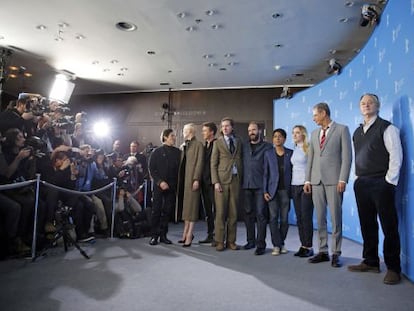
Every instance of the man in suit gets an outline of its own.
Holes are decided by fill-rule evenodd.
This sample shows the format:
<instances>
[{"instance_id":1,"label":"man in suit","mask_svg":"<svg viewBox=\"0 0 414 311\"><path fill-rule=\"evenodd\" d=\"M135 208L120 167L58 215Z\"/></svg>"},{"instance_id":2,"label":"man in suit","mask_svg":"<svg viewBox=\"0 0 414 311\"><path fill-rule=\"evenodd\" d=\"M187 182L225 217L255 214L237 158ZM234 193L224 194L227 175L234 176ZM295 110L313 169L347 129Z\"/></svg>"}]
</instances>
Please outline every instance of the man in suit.
<instances>
[{"instance_id":1,"label":"man in suit","mask_svg":"<svg viewBox=\"0 0 414 311\"><path fill-rule=\"evenodd\" d=\"M141 153L138 152L138 148L139 144L138 141L135 140L130 143L130 153L126 155L126 159L130 156L134 156L137 160L137 167L139 175L138 181L140 185L141 184L143 183L145 178L147 178L148 174L148 169L147 160L146 156Z\"/></svg>"},{"instance_id":2,"label":"man in suit","mask_svg":"<svg viewBox=\"0 0 414 311\"><path fill-rule=\"evenodd\" d=\"M317 217L319 241L319 253L309 259L309 263L318 263L330 260L328 249L327 217L327 205L329 205L332 225L332 242L331 251L333 255L331 263L332 267L341 267L342 265L340 260L342 239L342 204L343 196L349 176L352 158L351 140L349 130L347 126L339 124L331 120L330 115L330 109L327 103L319 103L314 106L313 111L313 120L320 127L312 132L309 150L304 189L305 193L312 193L312 199L317 213Z\"/></svg>"},{"instance_id":3,"label":"man in suit","mask_svg":"<svg viewBox=\"0 0 414 311\"><path fill-rule=\"evenodd\" d=\"M204 151L204 162L202 178L201 183L201 191L204 210L206 216L207 228L207 237L203 240L198 241L201 244L209 244L214 242L214 186L211 181L211 164L210 166L212 152L214 143L216 140L215 136L217 131L217 127L215 123L211 122L205 122L202 127L202 132L203 138L205 142Z\"/></svg>"},{"instance_id":4,"label":"man in suit","mask_svg":"<svg viewBox=\"0 0 414 311\"><path fill-rule=\"evenodd\" d=\"M255 252L256 255L262 255L265 251L265 242L267 222L267 205L264 199L263 188L263 178L264 168L263 163L264 153L268 150L272 149L272 145L261 138L261 131L257 122L250 121L248 128L249 141L243 144L243 181L242 185L244 197L244 203L245 221L247 237L247 242L242 248L246 250L256 247L257 240L257 248ZM256 240L255 225L257 217L257 238Z\"/></svg>"},{"instance_id":5,"label":"man in suit","mask_svg":"<svg viewBox=\"0 0 414 311\"><path fill-rule=\"evenodd\" d=\"M226 247L237 251L239 248L236 243L237 221L237 210L240 187L240 183L242 179L242 144L241 139L235 136L233 132L234 123L232 119L226 117L221 120L221 130L223 135L214 143L211 160L211 174L212 184L214 184L215 193L216 213L215 232L216 251L224 251L224 240L226 237Z\"/></svg>"},{"instance_id":6,"label":"man in suit","mask_svg":"<svg viewBox=\"0 0 414 311\"><path fill-rule=\"evenodd\" d=\"M378 97L374 94L364 94L360 100L360 109L365 121L354 133L353 140L355 151L355 171L357 178L354 183L354 188L363 239L363 260L360 264L348 266L348 270L355 272L380 272L380 262L378 254L378 223L377 218L379 218L384 235L383 247L384 259L387 268L387 272L383 280L385 284L393 285L399 283L401 279L400 246L400 239L398 229L398 218L395 203L395 188L398 183L403 156L401 142L398 128L378 116L380 105Z\"/></svg>"},{"instance_id":7,"label":"man in suit","mask_svg":"<svg viewBox=\"0 0 414 311\"><path fill-rule=\"evenodd\" d=\"M149 245L158 245L158 237L161 243L168 244L173 244L167 237L168 227L168 223L176 204L176 197L180 159L181 153L179 149L174 146L176 141L176 135L172 129L164 129L161 135L161 140L163 145L155 149L150 156L149 167L150 174L154 182L153 197L153 205L151 213L151 237Z\"/></svg>"}]
</instances>

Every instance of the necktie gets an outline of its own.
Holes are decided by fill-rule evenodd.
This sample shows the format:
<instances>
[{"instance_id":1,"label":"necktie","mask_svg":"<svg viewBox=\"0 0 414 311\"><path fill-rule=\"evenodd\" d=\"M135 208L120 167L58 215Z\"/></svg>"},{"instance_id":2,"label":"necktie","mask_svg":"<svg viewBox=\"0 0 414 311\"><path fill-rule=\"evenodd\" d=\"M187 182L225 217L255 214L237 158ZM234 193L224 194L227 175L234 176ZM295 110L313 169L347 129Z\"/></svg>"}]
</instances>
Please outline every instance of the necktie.
<instances>
[{"instance_id":1,"label":"necktie","mask_svg":"<svg viewBox=\"0 0 414 311\"><path fill-rule=\"evenodd\" d=\"M231 154L233 154L235 150L235 147L234 142L232 137L230 137L229 140L229 149Z\"/></svg>"},{"instance_id":2,"label":"necktie","mask_svg":"<svg viewBox=\"0 0 414 311\"><path fill-rule=\"evenodd\" d=\"M322 129L322 135L320 141L320 149L322 149L324 145L326 138L326 132L328 128L324 129Z\"/></svg>"}]
</instances>

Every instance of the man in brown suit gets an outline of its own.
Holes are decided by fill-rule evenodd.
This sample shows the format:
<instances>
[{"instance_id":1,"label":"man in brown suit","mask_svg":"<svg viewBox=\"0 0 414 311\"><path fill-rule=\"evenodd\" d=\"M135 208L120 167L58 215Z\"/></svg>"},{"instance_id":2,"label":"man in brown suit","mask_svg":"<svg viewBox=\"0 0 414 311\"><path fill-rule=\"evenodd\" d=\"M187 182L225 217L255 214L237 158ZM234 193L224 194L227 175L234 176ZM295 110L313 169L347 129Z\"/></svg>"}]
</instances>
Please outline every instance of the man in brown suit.
<instances>
[{"instance_id":1,"label":"man in brown suit","mask_svg":"<svg viewBox=\"0 0 414 311\"><path fill-rule=\"evenodd\" d=\"M215 191L216 215L215 233L216 249L218 251L224 250L224 239L226 234L226 247L236 251L240 248L236 244L237 218L237 209L240 187L240 183L242 179L242 143L240 138L234 136L233 129L234 123L232 119L226 117L221 120L221 129L223 136L217 139L216 143L214 144L211 159L211 176Z\"/></svg>"}]
</instances>

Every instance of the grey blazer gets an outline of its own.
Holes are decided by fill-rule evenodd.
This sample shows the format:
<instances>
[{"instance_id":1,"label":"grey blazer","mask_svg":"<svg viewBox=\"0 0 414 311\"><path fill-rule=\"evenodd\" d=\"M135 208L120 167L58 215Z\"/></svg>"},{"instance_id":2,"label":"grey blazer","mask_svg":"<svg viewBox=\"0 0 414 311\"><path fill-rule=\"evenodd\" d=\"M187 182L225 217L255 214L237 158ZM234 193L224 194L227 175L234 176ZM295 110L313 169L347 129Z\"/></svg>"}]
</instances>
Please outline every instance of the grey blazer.
<instances>
[{"instance_id":1,"label":"grey blazer","mask_svg":"<svg viewBox=\"0 0 414 311\"><path fill-rule=\"evenodd\" d=\"M316 129L312 132L311 136L306 173L306 181L310 181L312 185L316 185L322 182L325 185L336 185L340 181L348 182L352 159L352 151L350 133L347 126L333 122L329 129L323 148L320 150L320 133L321 129Z\"/></svg>"}]
</instances>

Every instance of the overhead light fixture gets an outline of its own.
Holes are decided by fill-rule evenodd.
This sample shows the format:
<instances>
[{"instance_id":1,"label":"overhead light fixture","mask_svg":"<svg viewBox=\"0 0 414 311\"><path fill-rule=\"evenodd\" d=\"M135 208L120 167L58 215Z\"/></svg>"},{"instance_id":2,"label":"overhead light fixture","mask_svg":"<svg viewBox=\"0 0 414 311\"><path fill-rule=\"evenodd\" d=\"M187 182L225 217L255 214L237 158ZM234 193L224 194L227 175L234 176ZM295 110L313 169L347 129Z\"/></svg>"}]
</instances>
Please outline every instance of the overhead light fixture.
<instances>
[{"instance_id":1,"label":"overhead light fixture","mask_svg":"<svg viewBox=\"0 0 414 311\"><path fill-rule=\"evenodd\" d=\"M208 66L211 67L215 67L218 65L215 63L209 63Z\"/></svg>"},{"instance_id":2,"label":"overhead light fixture","mask_svg":"<svg viewBox=\"0 0 414 311\"><path fill-rule=\"evenodd\" d=\"M205 13L207 16L211 16L217 14L217 11L213 9L205 11Z\"/></svg>"},{"instance_id":3,"label":"overhead light fixture","mask_svg":"<svg viewBox=\"0 0 414 311\"><path fill-rule=\"evenodd\" d=\"M225 56L223 57L230 58L235 56L235 55L231 53L227 53L223 55Z\"/></svg>"},{"instance_id":4,"label":"overhead light fixture","mask_svg":"<svg viewBox=\"0 0 414 311\"><path fill-rule=\"evenodd\" d=\"M41 30L45 30L47 27L45 25L39 24L41 25L37 25L36 28L36 29Z\"/></svg>"},{"instance_id":5,"label":"overhead light fixture","mask_svg":"<svg viewBox=\"0 0 414 311\"><path fill-rule=\"evenodd\" d=\"M197 27L195 26L190 26L185 29L185 30L189 32L192 32L197 30Z\"/></svg>"},{"instance_id":6,"label":"overhead light fixture","mask_svg":"<svg viewBox=\"0 0 414 311\"><path fill-rule=\"evenodd\" d=\"M154 51L150 51L152 50L146 52L148 53L146 54L150 55L154 55L157 53Z\"/></svg>"},{"instance_id":7,"label":"overhead light fixture","mask_svg":"<svg viewBox=\"0 0 414 311\"><path fill-rule=\"evenodd\" d=\"M209 54L205 54L202 56L204 59L208 59L213 57L213 55Z\"/></svg>"},{"instance_id":8,"label":"overhead light fixture","mask_svg":"<svg viewBox=\"0 0 414 311\"><path fill-rule=\"evenodd\" d=\"M228 66L234 66L238 65L238 62L228 62Z\"/></svg>"},{"instance_id":9,"label":"overhead light fixture","mask_svg":"<svg viewBox=\"0 0 414 311\"><path fill-rule=\"evenodd\" d=\"M275 64L274 69L278 71L279 70L281 69L281 65L276 65Z\"/></svg>"},{"instance_id":10,"label":"overhead light fixture","mask_svg":"<svg viewBox=\"0 0 414 311\"><path fill-rule=\"evenodd\" d=\"M184 85L190 85L193 83L189 81L186 81L181 83Z\"/></svg>"},{"instance_id":11,"label":"overhead light fixture","mask_svg":"<svg viewBox=\"0 0 414 311\"><path fill-rule=\"evenodd\" d=\"M24 76L30 78L28 77L32 77L32 73L26 72L25 71Z\"/></svg>"},{"instance_id":12,"label":"overhead light fixture","mask_svg":"<svg viewBox=\"0 0 414 311\"><path fill-rule=\"evenodd\" d=\"M349 20L349 18L340 18L339 21L341 23L347 23Z\"/></svg>"},{"instance_id":13,"label":"overhead light fixture","mask_svg":"<svg viewBox=\"0 0 414 311\"><path fill-rule=\"evenodd\" d=\"M228 69L224 67L222 67L218 69L221 71L226 71Z\"/></svg>"},{"instance_id":14,"label":"overhead light fixture","mask_svg":"<svg viewBox=\"0 0 414 311\"><path fill-rule=\"evenodd\" d=\"M137 28L138 27L134 24L129 22L119 22L115 24L116 28L122 31L131 32L131 31L135 31Z\"/></svg>"},{"instance_id":15,"label":"overhead light fixture","mask_svg":"<svg viewBox=\"0 0 414 311\"><path fill-rule=\"evenodd\" d=\"M109 68L105 68L104 67L103 72L109 72L111 70Z\"/></svg>"},{"instance_id":16,"label":"overhead light fixture","mask_svg":"<svg viewBox=\"0 0 414 311\"><path fill-rule=\"evenodd\" d=\"M329 65L327 71L328 74L335 74L340 75L342 71L342 66L335 58L331 58L329 61Z\"/></svg>"},{"instance_id":17,"label":"overhead light fixture","mask_svg":"<svg viewBox=\"0 0 414 311\"><path fill-rule=\"evenodd\" d=\"M167 86L171 84L167 82L166 82L161 82L160 85L163 86Z\"/></svg>"},{"instance_id":18,"label":"overhead light fixture","mask_svg":"<svg viewBox=\"0 0 414 311\"><path fill-rule=\"evenodd\" d=\"M66 74L60 73L55 76L55 80L52 86L49 97L50 99L59 101L64 103L68 103L74 89L75 85L71 80L74 80L75 78L76 77L72 76Z\"/></svg>"},{"instance_id":19,"label":"overhead light fixture","mask_svg":"<svg viewBox=\"0 0 414 311\"><path fill-rule=\"evenodd\" d=\"M211 28L214 30L217 30L222 27L221 26L220 24L214 24L210 26L212 27Z\"/></svg>"},{"instance_id":20,"label":"overhead light fixture","mask_svg":"<svg viewBox=\"0 0 414 311\"><path fill-rule=\"evenodd\" d=\"M186 17L187 15L187 13L185 12L181 12L177 14L177 17L182 19Z\"/></svg>"},{"instance_id":21,"label":"overhead light fixture","mask_svg":"<svg viewBox=\"0 0 414 311\"><path fill-rule=\"evenodd\" d=\"M75 37L76 39L81 40L85 39L86 37L84 35L80 34L76 34Z\"/></svg>"},{"instance_id":22,"label":"overhead light fixture","mask_svg":"<svg viewBox=\"0 0 414 311\"><path fill-rule=\"evenodd\" d=\"M272 18L274 19L278 19L282 17L283 15L283 14L276 12L272 14Z\"/></svg>"},{"instance_id":23,"label":"overhead light fixture","mask_svg":"<svg viewBox=\"0 0 414 311\"><path fill-rule=\"evenodd\" d=\"M99 63L100 62L96 60L92 62L92 65L98 65Z\"/></svg>"},{"instance_id":24,"label":"overhead light fixture","mask_svg":"<svg viewBox=\"0 0 414 311\"><path fill-rule=\"evenodd\" d=\"M13 71L17 71L19 68L15 66L9 66L9 69Z\"/></svg>"},{"instance_id":25,"label":"overhead light fixture","mask_svg":"<svg viewBox=\"0 0 414 311\"><path fill-rule=\"evenodd\" d=\"M119 61L115 59L114 59L109 62L112 64L117 64Z\"/></svg>"},{"instance_id":26,"label":"overhead light fixture","mask_svg":"<svg viewBox=\"0 0 414 311\"><path fill-rule=\"evenodd\" d=\"M364 4L362 7L361 12L360 25L361 27L365 27L369 25L371 26L375 23L379 23L379 10L375 4Z\"/></svg>"},{"instance_id":27,"label":"overhead light fixture","mask_svg":"<svg viewBox=\"0 0 414 311\"><path fill-rule=\"evenodd\" d=\"M122 72L128 71L128 68L127 67L124 67L120 68L120 71L124 71Z\"/></svg>"},{"instance_id":28,"label":"overhead light fixture","mask_svg":"<svg viewBox=\"0 0 414 311\"><path fill-rule=\"evenodd\" d=\"M277 43L273 45L275 46L273 47L278 48L282 48L283 46L283 44Z\"/></svg>"}]
</instances>

